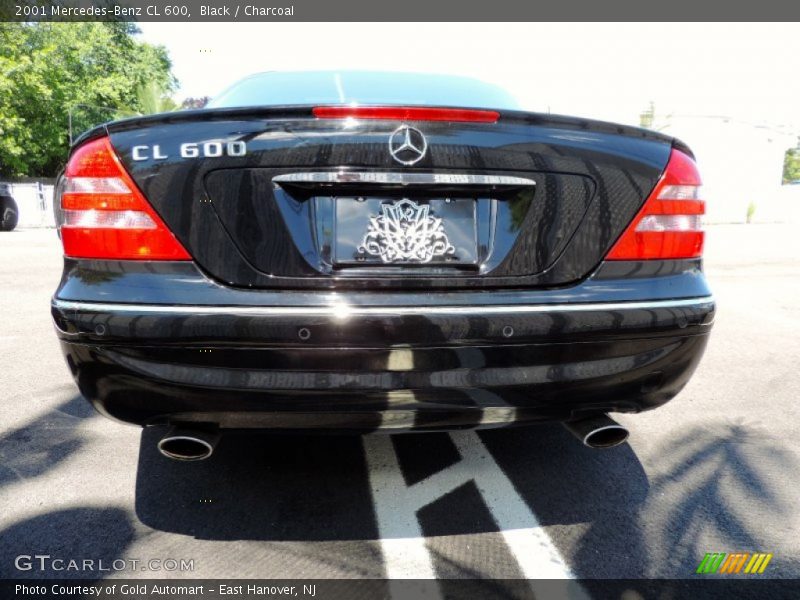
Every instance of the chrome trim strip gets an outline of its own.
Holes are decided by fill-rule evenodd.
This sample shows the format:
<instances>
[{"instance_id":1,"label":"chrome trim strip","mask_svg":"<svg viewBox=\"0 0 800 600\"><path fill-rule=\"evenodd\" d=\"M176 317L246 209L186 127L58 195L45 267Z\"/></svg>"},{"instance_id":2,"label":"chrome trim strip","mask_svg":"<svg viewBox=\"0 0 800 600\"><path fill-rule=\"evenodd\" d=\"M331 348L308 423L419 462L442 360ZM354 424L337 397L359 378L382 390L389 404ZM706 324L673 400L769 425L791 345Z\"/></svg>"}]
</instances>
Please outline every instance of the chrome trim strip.
<instances>
[{"instance_id":1,"label":"chrome trim strip","mask_svg":"<svg viewBox=\"0 0 800 600\"><path fill-rule=\"evenodd\" d=\"M353 316L400 316L417 315L421 316L438 315L447 316L544 313L555 312L579 312L691 307L714 303L713 296L670 300L626 302L520 305L446 306L365 306L340 303L316 307L276 306L163 305L77 302L54 299L53 306L59 309L101 313L110 312L212 315L218 314L244 316L318 316L336 318L347 318Z\"/></svg>"},{"instance_id":2,"label":"chrome trim strip","mask_svg":"<svg viewBox=\"0 0 800 600\"><path fill-rule=\"evenodd\" d=\"M277 184L286 183L315 183L319 184L348 183L391 184L400 185L464 185L487 186L535 186L535 181L530 179L518 177L497 175L435 173L377 172L340 170L335 171L302 172L279 175L273 177L272 181Z\"/></svg>"}]
</instances>

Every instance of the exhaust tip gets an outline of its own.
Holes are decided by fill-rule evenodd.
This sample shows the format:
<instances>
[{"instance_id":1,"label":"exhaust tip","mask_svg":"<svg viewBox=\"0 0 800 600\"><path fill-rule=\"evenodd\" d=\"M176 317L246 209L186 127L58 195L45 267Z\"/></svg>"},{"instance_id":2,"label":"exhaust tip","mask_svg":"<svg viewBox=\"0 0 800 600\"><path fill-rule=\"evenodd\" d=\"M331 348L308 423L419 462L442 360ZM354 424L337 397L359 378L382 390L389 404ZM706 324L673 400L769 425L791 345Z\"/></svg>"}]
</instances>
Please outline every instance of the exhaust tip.
<instances>
[{"instance_id":1,"label":"exhaust tip","mask_svg":"<svg viewBox=\"0 0 800 600\"><path fill-rule=\"evenodd\" d=\"M611 448L624 443L630 437L627 429L606 415L598 415L564 423L565 428L586 446L595 449Z\"/></svg>"},{"instance_id":2,"label":"exhaust tip","mask_svg":"<svg viewBox=\"0 0 800 600\"><path fill-rule=\"evenodd\" d=\"M629 438L629 431L621 425L615 424L592 430L586 435L583 441L584 445L597 449L614 447L624 443Z\"/></svg>"},{"instance_id":3,"label":"exhaust tip","mask_svg":"<svg viewBox=\"0 0 800 600\"><path fill-rule=\"evenodd\" d=\"M167 458L183 461L196 461L206 459L212 455L219 437L218 434L198 431L189 431L172 429L157 444L159 452Z\"/></svg>"}]
</instances>

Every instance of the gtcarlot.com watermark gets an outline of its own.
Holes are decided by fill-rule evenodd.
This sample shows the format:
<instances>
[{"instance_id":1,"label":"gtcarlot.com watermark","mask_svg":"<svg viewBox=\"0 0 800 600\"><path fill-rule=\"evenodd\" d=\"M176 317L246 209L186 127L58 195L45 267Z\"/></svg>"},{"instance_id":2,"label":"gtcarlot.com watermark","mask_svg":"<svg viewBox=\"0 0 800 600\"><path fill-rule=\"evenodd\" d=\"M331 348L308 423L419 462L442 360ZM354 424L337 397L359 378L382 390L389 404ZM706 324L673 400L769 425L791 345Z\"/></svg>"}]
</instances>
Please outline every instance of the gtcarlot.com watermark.
<instances>
[{"instance_id":1,"label":"gtcarlot.com watermark","mask_svg":"<svg viewBox=\"0 0 800 600\"><path fill-rule=\"evenodd\" d=\"M193 559L175 558L151 558L147 559L131 558L119 558L112 560L93 558L70 558L56 557L46 554L37 554L33 555L18 555L15 559L14 563L16 570L24 572L114 572L137 571L166 572L193 572L195 567Z\"/></svg>"}]
</instances>

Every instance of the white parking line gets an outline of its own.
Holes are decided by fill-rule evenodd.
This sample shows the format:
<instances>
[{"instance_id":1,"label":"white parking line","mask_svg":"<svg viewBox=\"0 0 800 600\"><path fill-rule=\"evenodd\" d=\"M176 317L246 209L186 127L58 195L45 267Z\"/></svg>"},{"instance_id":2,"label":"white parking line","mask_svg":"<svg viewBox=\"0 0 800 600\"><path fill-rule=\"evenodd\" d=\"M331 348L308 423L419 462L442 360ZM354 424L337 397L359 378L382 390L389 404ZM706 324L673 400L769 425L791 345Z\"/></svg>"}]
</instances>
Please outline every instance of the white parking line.
<instances>
[{"instance_id":1,"label":"white parking line","mask_svg":"<svg viewBox=\"0 0 800 600\"><path fill-rule=\"evenodd\" d=\"M529 579L573 579L573 575L533 513L474 431L466 431L449 434L463 459L411 486L406 486L390 437L381 435L363 437L370 483L380 536L386 574L389 579L426 579L435 577L434 567L417 516L417 511L467 482L474 481L503 538L525 577ZM580 587L576 584L567 586L572 597L583 597Z\"/></svg>"},{"instance_id":2,"label":"white parking line","mask_svg":"<svg viewBox=\"0 0 800 600\"><path fill-rule=\"evenodd\" d=\"M416 514L416 507L408 505L408 491L390 439L388 435L363 436L373 503L379 528L380 542L386 576L389 580L389 597L398 599L411 597L434 600L443 598L438 588L422 587L418 590L394 588L392 580L425 579L435 579L435 573Z\"/></svg>"},{"instance_id":3,"label":"white parking line","mask_svg":"<svg viewBox=\"0 0 800 600\"><path fill-rule=\"evenodd\" d=\"M416 514L418 506L409 503L409 489L406 485L389 436L385 435L363 436L373 502L377 519L386 574L388 579L434 579L435 575L430 557Z\"/></svg>"},{"instance_id":4,"label":"white parking line","mask_svg":"<svg viewBox=\"0 0 800 600\"><path fill-rule=\"evenodd\" d=\"M463 458L462 464L468 465L468 473L475 482L491 514L525 577L529 579L573 579L573 575L534 514L474 431L452 432L451 437Z\"/></svg>"}]
</instances>

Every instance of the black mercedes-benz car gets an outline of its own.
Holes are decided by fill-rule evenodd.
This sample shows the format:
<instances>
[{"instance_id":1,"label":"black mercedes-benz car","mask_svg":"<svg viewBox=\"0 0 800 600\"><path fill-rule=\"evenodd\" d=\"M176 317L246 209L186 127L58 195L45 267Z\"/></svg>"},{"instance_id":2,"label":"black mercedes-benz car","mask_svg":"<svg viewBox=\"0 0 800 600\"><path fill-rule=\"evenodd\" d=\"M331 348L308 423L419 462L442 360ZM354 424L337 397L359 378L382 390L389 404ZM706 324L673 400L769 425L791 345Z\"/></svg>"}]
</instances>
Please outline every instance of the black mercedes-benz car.
<instances>
[{"instance_id":1,"label":"black mercedes-benz car","mask_svg":"<svg viewBox=\"0 0 800 600\"><path fill-rule=\"evenodd\" d=\"M171 424L175 427L160 443L161 452L178 459L208 457L220 431L235 429L371 431L433 430L562 421L589 446L615 446L628 434L605 413L646 411L667 402L683 388L703 355L716 308L702 271L701 183L691 150L678 140L648 130L578 118L521 111L504 90L469 78L413 74L352 72L272 73L254 75L230 87L206 108L117 121L92 129L75 142L57 188L58 218L65 256L63 277L52 301L52 315L68 365L83 395L104 415L139 425Z\"/></svg>"}]
</instances>

